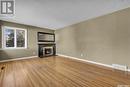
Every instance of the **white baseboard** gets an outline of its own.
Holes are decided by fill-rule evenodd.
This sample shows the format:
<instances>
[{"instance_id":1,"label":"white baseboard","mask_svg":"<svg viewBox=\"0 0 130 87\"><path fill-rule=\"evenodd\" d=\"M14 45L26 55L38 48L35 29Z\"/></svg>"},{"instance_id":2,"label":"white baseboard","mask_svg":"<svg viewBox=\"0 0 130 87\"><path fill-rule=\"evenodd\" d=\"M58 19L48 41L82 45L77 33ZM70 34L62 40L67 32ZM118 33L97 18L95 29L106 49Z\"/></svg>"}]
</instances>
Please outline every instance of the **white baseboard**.
<instances>
[{"instance_id":1,"label":"white baseboard","mask_svg":"<svg viewBox=\"0 0 130 87\"><path fill-rule=\"evenodd\" d=\"M60 56L72 59L76 59L77 60L86 62L99 65L111 68L115 69L117 68L115 68L111 65L100 63L92 61L86 60L87 59L82 59L74 57L61 54L56 54L59 56ZM121 70L122 71L126 71L130 72L130 69L126 69L128 70ZM119 70L121 69L117 69Z\"/></svg>"},{"instance_id":2,"label":"white baseboard","mask_svg":"<svg viewBox=\"0 0 130 87\"><path fill-rule=\"evenodd\" d=\"M128 69L128 72L130 72L130 69Z\"/></svg>"},{"instance_id":3,"label":"white baseboard","mask_svg":"<svg viewBox=\"0 0 130 87\"><path fill-rule=\"evenodd\" d=\"M29 59L39 57L37 56L31 56L27 57L17 58L5 60L1 60L0 63L5 62L14 61L18 60Z\"/></svg>"}]
</instances>

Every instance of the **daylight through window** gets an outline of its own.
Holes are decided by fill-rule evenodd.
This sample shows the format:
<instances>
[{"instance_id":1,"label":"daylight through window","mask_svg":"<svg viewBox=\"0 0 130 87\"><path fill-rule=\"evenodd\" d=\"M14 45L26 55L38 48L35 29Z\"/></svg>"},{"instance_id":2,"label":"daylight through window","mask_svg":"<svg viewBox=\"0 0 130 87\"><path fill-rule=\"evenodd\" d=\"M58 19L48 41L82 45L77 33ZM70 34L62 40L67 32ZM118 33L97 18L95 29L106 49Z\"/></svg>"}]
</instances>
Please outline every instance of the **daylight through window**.
<instances>
[{"instance_id":1,"label":"daylight through window","mask_svg":"<svg viewBox=\"0 0 130 87\"><path fill-rule=\"evenodd\" d=\"M27 30L25 29L17 28L9 27L5 27L4 25L3 30L3 48L26 48L27 46Z\"/></svg>"}]
</instances>

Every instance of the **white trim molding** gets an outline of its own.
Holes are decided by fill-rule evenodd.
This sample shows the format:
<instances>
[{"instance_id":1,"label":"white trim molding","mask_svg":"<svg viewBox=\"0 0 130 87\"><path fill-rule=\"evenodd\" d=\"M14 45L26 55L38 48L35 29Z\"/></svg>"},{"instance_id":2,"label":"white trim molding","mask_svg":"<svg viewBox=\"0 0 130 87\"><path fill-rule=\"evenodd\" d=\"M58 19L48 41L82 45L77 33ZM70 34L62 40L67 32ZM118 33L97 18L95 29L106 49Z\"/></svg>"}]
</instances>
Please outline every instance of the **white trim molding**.
<instances>
[{"instance_id":1,"label":"white trim molding","mask_svg":"<svg viewBox=\"0 0 130 87\"><path fill-rule=\"evenodd\" d=\"M113 69L118 69L116 68L111 65L101 63L88 60L84 59L82 59L70 56L61 54L56 54L59 56L61 56L67 58L73 59L86 62L99 65L101 66L108 67ZM124 70L119 69L117 70L126 71L130 72L130 69Z\"/></svg>"},{"instance_id":2,"label":"white trim molding","mask_svg":"<svg viewBox=\"0 0 130 87\"><path fill-rule=\"evenodd\" d=\"M7 62L19 60L29 59L33 58L37 58L39 56L29 56L31 57L27 57L17 58L5 60L1 60L0 63L5 62Z\"/></svg>"}]
</instances>

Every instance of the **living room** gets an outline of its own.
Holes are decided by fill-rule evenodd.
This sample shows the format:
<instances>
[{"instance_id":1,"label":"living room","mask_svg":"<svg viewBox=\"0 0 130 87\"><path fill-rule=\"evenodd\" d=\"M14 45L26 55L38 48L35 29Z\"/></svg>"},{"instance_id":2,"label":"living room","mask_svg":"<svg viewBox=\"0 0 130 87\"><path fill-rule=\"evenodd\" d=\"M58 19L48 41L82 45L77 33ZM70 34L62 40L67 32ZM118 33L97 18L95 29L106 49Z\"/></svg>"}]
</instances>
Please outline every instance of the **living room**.
<instances>
[{"instance_id":1,"label":"living room","mask_svg":"<svg viewBox=\"0 0 130 87\"><path fill-rule=\"evenodd\" d=\"M91 0L68 0L70 1L62 0L52 0L54 1L46 0L27 0L2 0L0 4L1 4L0 25L0 87L130 87L130 49L130 1L128 0Z\"/></svg>"}]
</instances>

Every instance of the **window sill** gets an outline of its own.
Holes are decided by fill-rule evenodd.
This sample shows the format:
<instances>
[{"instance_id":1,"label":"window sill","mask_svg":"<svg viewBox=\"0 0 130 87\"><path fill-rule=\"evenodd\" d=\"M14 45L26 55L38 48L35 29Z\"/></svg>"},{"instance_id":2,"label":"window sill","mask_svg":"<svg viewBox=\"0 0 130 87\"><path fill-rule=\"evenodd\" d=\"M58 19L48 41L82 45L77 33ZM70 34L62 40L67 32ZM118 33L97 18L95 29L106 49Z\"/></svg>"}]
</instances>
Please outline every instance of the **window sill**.
<instances>
[{"instance_id":1,"label":"window sill","mask_svg":"<svg viewBox=\"0 0 130 87\"><path fill-rule=\"evenodd\" d=\"M0 50L22 50L27 49L29 48L1 48Z\"/></svg>"}]
</instances>

